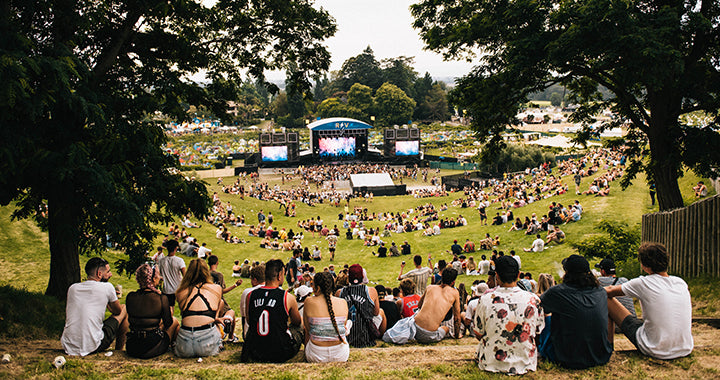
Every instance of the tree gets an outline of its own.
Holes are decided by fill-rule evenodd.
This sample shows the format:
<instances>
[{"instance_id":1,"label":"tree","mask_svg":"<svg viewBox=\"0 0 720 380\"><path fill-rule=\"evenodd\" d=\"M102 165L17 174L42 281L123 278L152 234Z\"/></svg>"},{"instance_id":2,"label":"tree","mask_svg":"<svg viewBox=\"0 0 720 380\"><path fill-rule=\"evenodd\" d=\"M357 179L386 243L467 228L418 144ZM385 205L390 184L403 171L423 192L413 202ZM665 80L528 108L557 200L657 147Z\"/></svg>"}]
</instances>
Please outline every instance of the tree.
<instances>
[{"instance_id":1,"label":"tree","mask_svg":"<svg viewBox=\"0 0 720 380\"><path fill-rule=\"evenodd\" d=\"M377 90L375 99L377 114L376 122L378 126L387 127L396 124L404 124L408 122L412 116L415 105L415 101L405 94L401 89L394 85L389 83L385 83Z\"/></svg>"},{"instance_id":2,"label":"tree","mask_svg":"<svg viewBox=\"0 0 720 380\"><path fill-rule=\"evenodd\" d=\"M549 102L550 101L552 106L557 107L561 106L563 99L561 94L557 92L552 92L549 98Z\"/></svg>"},{"instance_id":3,"label":"tree","mask_svg":"<svg viewBox=\"0 0 720 380\"><path fill-rule=\"evenodd\" d=\"M629 164L621 185L627 186L639 171L645 171L656 184L660 210L684 206L677 181L685 165L703 176L715 174L720 163L720 135L718 131L720 100L720 77L717 57L720 50L720 9L716 1L704 0L688 2L677 0L622 1L588 0L566 2L546 0L538 1L523 0L486 3L469 1L425 0L410 8L427 48L443 53L446 58L457 57L482 51L481 65L460 80L452 94L453 103L468 110L473 119L473 127L481 139L490 136L490 148L502 145L501 132L514 121L515 116L530 94L556 83L562 84L569 92L569 100L580 105L571 120L584 122L587 127L577 140L589 138L589 126L600 111L609 108L621 117L603 125L601 129L625 125L629 128L625 140ZM700 127L683 124L681 116L698 110L712 116L712 122ZM602 85L610 92L609 98L602 96ZM487 157L493 157L494 148L485 150Z\"/></svg>"},{"instance_id":4,"label":"tree","mask_svg":"<svg viewBox=\"0 0 720 380\"><path fill-rule=\"evenodd\" d=\"M358 83L368 86L374 90L378 89L383 82L383 74L379 63L375 58L373 50L368 46L362 53L357 56L347 59L343 64L337 78L332 85L334 91L348 91L353 84Z\"/></svg>"},{"instance_id":5,"label":"tree","mask_svg":"<svg viewBox=\"0 0 720 380\"><path fill-rule=\"evenodd\" d=\"M371 88L362 84L356 83L350 89L347 95L348 101L348 105L357 109L362 113L362 117L358 120L369 121L369 116L375 115L375 106Z\"/></svg>"},{"instance_id":6,"label":"tree","mask_svg":"<svg viewBox=\"0 0 720 380\"><path fill-rule=\"evenodd\" d=\"M447 99L447 94L442 84L436 82L428 92L419 108L422 108L427 118L431 120L435 120L444 121L450 118Z\"/></svg>"},{"instance_id":7,"label":"tree","mask_svg":"<svg viewBox=\"0 0 720 380\"><path fill-rule=\"evenodd\" d=\"M337 98L328 98L319 104L317 111L319 116L324 118L335 117L346 117L363 120L362 119L364 115L362 111L355 107L347 105Z\"/></svg>"},{"instance_id":8,"label":"tree","mask_svg":"<svg viewBox=\"0 0 720 380\"><path fill-rule=\"evenodd\" d=\"M418 78L414 84L414 92L415 96L414 99L417 105L416 109L414 113L414 118L417 120L426 120L430 119L429 114L429 110L423 106L423 102L431 89L433 85L433 80L429 72L426 72L424 76L420 78Z\"/></svg>"},{"instance_id":9,"label":"tree","mask_svg":"<svg viewBox=\"0 0 720 380\"><path fill-rule=\"evenodd\" d=\"M313 98L315 102L321 102L328 97L327 91L329 87L329 81L326 75L321 78L317 77L315 82L315 86L313 94Z\"/></svg>"},{"instance_id":10,"label":"tree","mask_svg":"<svg viewBox=\"0 0 720 380\"><path fill-rule=\"evenodd\" d=\"M385 59L381 62L382 71L384 82L390 83L395 85L405 92L410 97L414 98L414 85L418 77L417 72L413 69L414 59L415 58L411 57L400 56L400 57Z\"/></svg>"},{"instance_id":11,"label":"tree","mask_svg":"<svg viewBox=\"0 0 720 380\"><path fill-rule=\"evenodd\" d=\"M275 118L286 117L290 114L287 94L285 91L281 91L277 96L276 95L270 105L270 109L272 114Z\"/></svg>"},{"instance_id":12,"label":"tree","mask_svg":"<svg viewBox=\"0 0 720 380\"><path fill-rule=\"evenodd\" d=\"M79 253L102 252L108 239L127 252L128 258L117 263L121 270L131 271L144 260L144 255L158 232L153 226L190 212L202 217L211 205L204 183L186 178L174 169L178 160L160 149L166 138L159 125L146 121L157 112L183 119L187 105L214 105L210 96L240 83L246 69L254 77L262 79L264 70L285 68L288 62L297 62L297 84L307 89L310 75L327 70L330 56L320 41L334 34L335 26L327 11L314 9L307 0L274 1L258 0L217 2L211 7L191 0L130 2L124 1L7 0L0 5L0 153L0 204L14 204L13 218L31 218L48 231L51 260L47 294L63 299L70 284L80 281ZM185 78L203 70L218 87L210 90Z\"/></svg>"},{"instance_id":13,"label":"tree","mask_svg":"<svg viewBox=\"0 0 720 380\"><path fill-rule=\"evenodd\" d=\"M478 169L483 172L488 173L494 176L501 176L506 173L522 171L528 168L537 167L542 164L547 162L552 164L556 161L553 153L545 152L537 146L514 144L509 144L498 152L493 161L481 161Z\"/></svg>"}]
</instances>

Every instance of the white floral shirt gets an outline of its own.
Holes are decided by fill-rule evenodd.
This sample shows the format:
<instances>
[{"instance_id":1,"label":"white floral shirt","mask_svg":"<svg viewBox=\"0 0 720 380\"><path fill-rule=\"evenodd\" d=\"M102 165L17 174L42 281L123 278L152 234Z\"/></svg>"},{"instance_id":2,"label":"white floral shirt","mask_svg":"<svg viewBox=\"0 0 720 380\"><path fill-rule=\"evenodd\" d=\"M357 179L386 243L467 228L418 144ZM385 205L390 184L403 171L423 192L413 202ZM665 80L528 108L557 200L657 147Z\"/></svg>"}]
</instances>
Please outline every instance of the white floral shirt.
<instances>
[{"instance_id":1,"label":"white floral shirt","mask_svg":"<svg viewBox=\"0 0 720 380\"><path fill-rule=\"evenodd\" d=\"M537 366L537 350L535 338L544 328L544 313L541 306L539 297L532 293L522 290L518 287L508 288L499 287L481 296L475 311L474 320L474 332L480 341L477 354L480 369L493 372L501 372L511 374L523 374L529 371L535 371Z\"/></svg>"}]
</instances>

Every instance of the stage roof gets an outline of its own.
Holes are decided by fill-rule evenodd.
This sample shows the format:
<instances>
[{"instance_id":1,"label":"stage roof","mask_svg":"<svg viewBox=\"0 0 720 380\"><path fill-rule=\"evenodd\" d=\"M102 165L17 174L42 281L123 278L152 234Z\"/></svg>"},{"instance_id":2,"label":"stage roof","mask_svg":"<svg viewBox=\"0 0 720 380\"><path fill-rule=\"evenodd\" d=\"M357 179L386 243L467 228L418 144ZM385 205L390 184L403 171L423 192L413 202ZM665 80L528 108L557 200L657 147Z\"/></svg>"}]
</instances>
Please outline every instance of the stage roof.
<instances>
[{"instance_id":1,"label":"stage roof","mask_svg":"<svg viewBox=\"0 0 720 380\"><path fill-rule=\"evenodd\" d=\"M370 125L361 121L349 118L344 118L336 117L334 118L329 118L318 120L308 125L308 129L316 131L341 130L360 129L369 129L374 127Z\"/></svg>"}]
</instances>

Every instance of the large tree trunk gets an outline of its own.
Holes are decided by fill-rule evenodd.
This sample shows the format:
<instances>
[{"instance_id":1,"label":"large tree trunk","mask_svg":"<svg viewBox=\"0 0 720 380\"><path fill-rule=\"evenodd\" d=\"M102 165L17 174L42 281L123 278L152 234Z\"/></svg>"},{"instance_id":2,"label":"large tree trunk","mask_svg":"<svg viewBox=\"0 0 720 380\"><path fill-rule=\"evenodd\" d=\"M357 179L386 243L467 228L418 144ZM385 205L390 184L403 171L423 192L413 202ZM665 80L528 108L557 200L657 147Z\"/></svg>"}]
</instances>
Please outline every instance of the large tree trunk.
<instances>
[{"instance_id":1,"label":"large tree trunk","mask_svg":"<svg viewBox=\"0 0 720 380\"><path fill-rule=\"evenodd\" d=\"M648 135L651 154L650 167L656 186L658 203L660 211L664 211L684 207L683 199L678 184L679 175L682 165L679 150L679 130L676 126L677 118L665 112L666 107L662 110L652 112L652 122Z\"/></svg>"},{"instance_id":2,"label":"large tree trunk","mask_svg":"<svg viewBox=\"0 0 720 380\"><path fill-rule=\"evenodd\" d=\"M79 252L79 233L78 229L80 212L74 199L75 195L71 186L63 186L53 191L48 200L48 224L49 246L51 255L49 280L46 294L62 300L66 298L68 289L72 284L80 281Z\"/></svg>"},{"instance_id":3,"label":"large tree trunk","mask_svg":"<svg viewBox=\"0 0 720 380\"><path fill-rule=\"evenodd\" d=\"M683 199L679 187L677 170L667 165L661 165L660 163L652 168L653 174L655 181L659 206L660 211L664 211L684 207Z\"/></svg>"}]
</instances>

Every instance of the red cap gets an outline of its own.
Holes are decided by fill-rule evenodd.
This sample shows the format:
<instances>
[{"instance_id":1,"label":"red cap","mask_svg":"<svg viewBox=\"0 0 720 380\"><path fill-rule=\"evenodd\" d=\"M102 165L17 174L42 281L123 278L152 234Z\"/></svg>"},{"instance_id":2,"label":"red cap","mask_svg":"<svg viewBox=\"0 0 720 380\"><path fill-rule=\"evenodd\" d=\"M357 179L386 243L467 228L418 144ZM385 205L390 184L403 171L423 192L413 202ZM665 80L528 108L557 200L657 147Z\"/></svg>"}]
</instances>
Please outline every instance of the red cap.
<instances>
[{"instance_id":1,"label":"red cap","mask_svg":"<svg viewBox=\"0 0 720 380\"><path fill-rule=\"evenodd\" d=\"M362 283L364 275L363 274L363 268L358 264L354 264L349 267L348 273L349 277L349 281L353 284L357 284Z\"/></svg>"}]
</instances>

